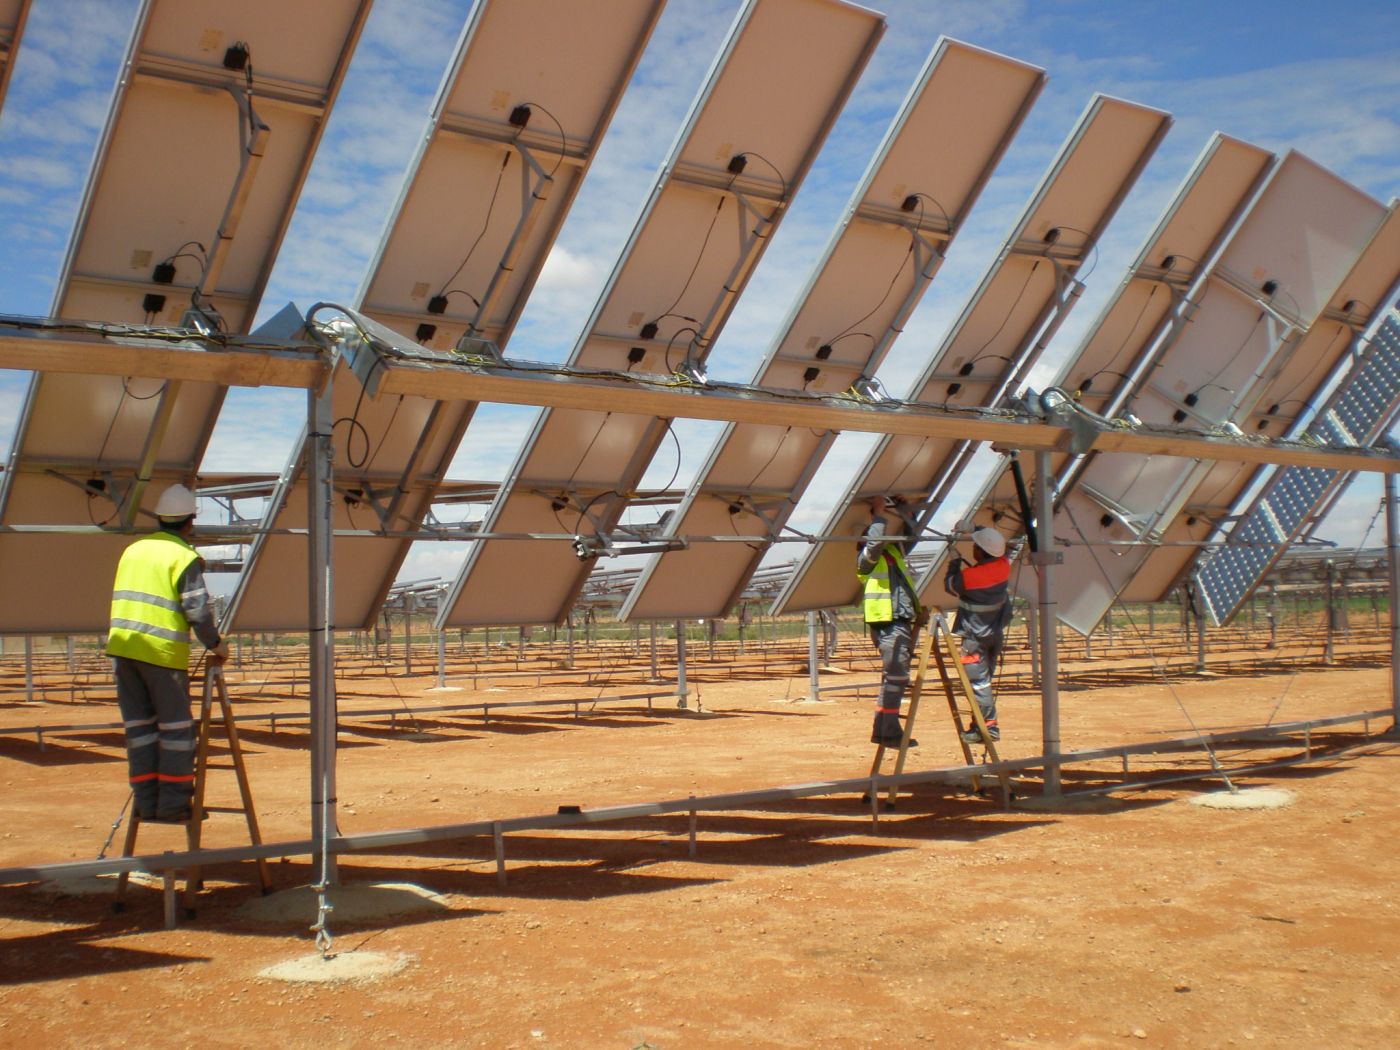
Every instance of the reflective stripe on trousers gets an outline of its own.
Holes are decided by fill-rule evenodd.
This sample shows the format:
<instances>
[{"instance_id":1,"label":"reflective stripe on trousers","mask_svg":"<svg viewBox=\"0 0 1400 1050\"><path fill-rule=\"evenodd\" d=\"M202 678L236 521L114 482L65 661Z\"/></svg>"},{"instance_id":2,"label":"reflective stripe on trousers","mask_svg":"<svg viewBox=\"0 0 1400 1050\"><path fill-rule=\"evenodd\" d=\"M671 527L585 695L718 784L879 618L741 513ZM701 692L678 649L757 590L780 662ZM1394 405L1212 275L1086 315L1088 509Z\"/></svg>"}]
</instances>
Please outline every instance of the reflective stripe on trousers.
<instances>
[{"instance_id":1,"label":"reflective stripe on trousers","mask_svg":"<svg viewBox=\"0 0 1400 1050\"><path fill-rule=\"evenodd\" d=\"M904 695L910 681L910 665L912 660L914 631L910 621L868 624L872 641L879 649L882 665L882 682L872 730L872 738L888 740L901 736L903 730L898 716Z\"/></svg>"},{"instance_id":2,"label":"reflective stripe on trousers","mask_svg":"<svg viewBox=\"0 0 1400 1050\"><path fill-rule=\"evenodd\" d=\"M126 732L129 775L136 811L143 818L188 807L193 797L195 734L190 705L188 672L123 657L113 657L118 699Z\"/></svg>"}]
</instances>

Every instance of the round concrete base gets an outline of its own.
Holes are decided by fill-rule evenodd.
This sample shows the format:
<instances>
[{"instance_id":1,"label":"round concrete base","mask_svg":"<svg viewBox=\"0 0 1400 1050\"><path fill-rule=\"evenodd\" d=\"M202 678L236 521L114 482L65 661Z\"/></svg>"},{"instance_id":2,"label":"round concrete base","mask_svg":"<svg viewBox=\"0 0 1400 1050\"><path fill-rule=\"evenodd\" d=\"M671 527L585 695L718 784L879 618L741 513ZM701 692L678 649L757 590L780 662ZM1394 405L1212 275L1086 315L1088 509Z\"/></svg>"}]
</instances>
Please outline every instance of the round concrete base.
<instances>
[{"instance_id":1,"label":"round concrete base","mask_svg":"<svg viewBox=\"0 0 1400 1050\"><path fill-rule=\"evenodd\" d=\"M1191 800L1193 805L1216 809L1228 809L1261 810L1282 808L1292 804L1295 799L1293 792L1276 788L1251 788L1231 792L1227 790L1199 796Z\"/></svg>"},{"instance_id":2,"label":"round concrete base","mask_svg":"<svg viewBox=\"0 0 1400 1050\"><path fill-rule=\"evenodd\" d=\"M369 980L401 971L408 965L408 960L401 956L390 956L373 952L351 952L327 957L313 955L278 963L259 972L258 977L294 983L319 983Z\"/></svg>"}]
</instances>

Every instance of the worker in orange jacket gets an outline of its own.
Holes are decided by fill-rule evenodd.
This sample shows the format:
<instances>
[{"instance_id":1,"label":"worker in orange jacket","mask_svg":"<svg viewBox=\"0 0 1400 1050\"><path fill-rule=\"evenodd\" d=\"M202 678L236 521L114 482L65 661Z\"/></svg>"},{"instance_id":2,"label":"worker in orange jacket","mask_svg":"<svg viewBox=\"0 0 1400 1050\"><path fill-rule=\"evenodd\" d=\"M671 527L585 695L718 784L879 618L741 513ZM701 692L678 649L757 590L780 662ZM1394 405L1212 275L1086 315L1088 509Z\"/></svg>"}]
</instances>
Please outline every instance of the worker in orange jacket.
<instances>
[{"instance_id":1,"label":"worker in orange jacket","mask_svg":"<svg viewBox=\"0 0 1400 1050\"><path fill-rule=\"evenodd\" d=\"M1009 599L1010 562L1006 555L1006 538L996 529L988 527L973 532L973 563L968 564L956 554L950 559L944 581L945 589L960 599L953 631L961 637L961 658L992 741L1000 737L993 686L993 677L1012 609ZM963 740L979 744L982 738L975 725L962 733Z\"/></svg>"}]
</instances>

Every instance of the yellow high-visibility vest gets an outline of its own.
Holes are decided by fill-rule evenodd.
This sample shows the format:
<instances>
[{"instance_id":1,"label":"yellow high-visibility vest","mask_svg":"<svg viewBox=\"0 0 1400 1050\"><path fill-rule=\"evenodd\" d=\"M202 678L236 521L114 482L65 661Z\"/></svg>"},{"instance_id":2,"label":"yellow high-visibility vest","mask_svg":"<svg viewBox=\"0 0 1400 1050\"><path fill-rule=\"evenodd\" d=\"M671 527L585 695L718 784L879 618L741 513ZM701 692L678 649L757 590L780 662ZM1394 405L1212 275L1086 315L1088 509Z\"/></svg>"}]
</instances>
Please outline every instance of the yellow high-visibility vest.
<instances>
[{"instance_id":1,"label":"yellow high-visibility vest","mask_svg":"<svg viewBox=\"0 0 1400 1050\"><path fill-rule=\"evenodd\" d=\"M893 620L893 593L890 575L890 562L886 556L893 560L897 569L912 588L912 580L901 550L897 546L889 545L885 550L870 573L857 575L863 587L863 618L866 623L887 623ZM915 595L916 614L919 603Z\"/></svg>"},{"instance_id":2,"label":"yellow high-visibility vest","mask_svg":"<svg viewBox=\"0 0 1400 1050\"><path fill-rule=\"evenodd\" d=\"M162 531L138 539L125 550L119 563L114 584L107 653L161 666L183 670L188 667L190 649L189 624L184 614L178 589L179 578L200 555L184 540L175 534Z\"/></svg>"}]
</instances>

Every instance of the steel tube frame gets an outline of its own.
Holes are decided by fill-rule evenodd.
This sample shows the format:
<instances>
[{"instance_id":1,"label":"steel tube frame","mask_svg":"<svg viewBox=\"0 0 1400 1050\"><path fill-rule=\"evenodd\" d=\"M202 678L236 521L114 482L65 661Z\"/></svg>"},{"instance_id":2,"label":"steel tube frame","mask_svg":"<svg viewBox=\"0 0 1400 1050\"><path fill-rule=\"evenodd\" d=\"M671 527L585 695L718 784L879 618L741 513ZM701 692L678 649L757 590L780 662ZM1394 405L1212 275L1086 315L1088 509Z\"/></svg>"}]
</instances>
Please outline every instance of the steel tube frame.
<instances>
[{"instance_id":1,"label":"steel tube frame","mask_svg":"<svg viewBox=\"0 0 1400 1050\"><path fill-rule=\"evenodd\" d=\"M335 817L337 718L334 678L335 656L334 649L332 545L333 454L331 387L328 374L321 388L308 390L308 503L310 699L311 729L311 825L314 867L324 866L334 876L334 858L323 856L321 844L339 831Z\"/></svg>"},{"instance_id":2,"label":"steel tube frame","mask_svg":"<svg viewBox=\"0 0 1400 1050\"><path fill-rule=\"evenodd\" d=\"M1397 494L1400 489L1393 475L1387 475L1384 479L1387 545L1389 576L1388 586L1391 646L1391 708L1393 721L1392 730L1400 724L1400 509L1397 505Z\"/></svg>"},{"instance_id":3,"label":"steel tube frame","mask_svg":"<svg viewBox=\"0 0 1400 1050\"><path fill-rule=\"evenodd\" d=\"M1053 533L1053 490L1050 452L1037 451L1035 484L1037 545L1038 553L1033 555L1038 571L1038 623L1040 627L1040 663L1042 706L1042 748L1045 759L1043 794L1049 798L1061 794L1059 755L1060 747L1060 731L1058 681L1058 636L1051 568L1056 556Z\"/></svg>"},{"instance_id":4,"label":"steel tube frame","mask_svg":"<svg viewBox=\"0 0 1400 1050\"><path fill-rule=\"evenodd\" d=\"M990 764L956 766L896 775L878 774L715 795L602 807L580 813L556 813L330 837L331 853L378 852L424 843L448 841L512 831L585 826L646 816L735 809L789 799L866 792L874 782L877 789L936 783L962 783L974 775L986 777L1143 754L1164 754L1199 751L1203 742L1213 745L1273 740L1302 734L1307 744L1306 761L1318 754L1312 734L1316 729L1363 722L1369 737L1369 723L1393 714L1389 707L1312 720L1255 727L1242 730L1036 756ZM314 839L278 843L13 867L0 870L0 886L65 877L93 876L138 871L156 872L263 858L313 855L320 843ZM1213 766L1202 766L1195 778L1209 779L1220 775ZM1273 768L1276 760L1246 768ZM1132 789L1141 785L1124 783L1119 789Z\"/></svg>"}]
</instances>

